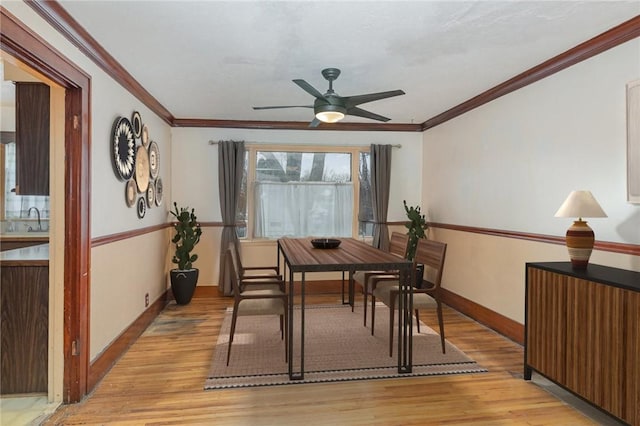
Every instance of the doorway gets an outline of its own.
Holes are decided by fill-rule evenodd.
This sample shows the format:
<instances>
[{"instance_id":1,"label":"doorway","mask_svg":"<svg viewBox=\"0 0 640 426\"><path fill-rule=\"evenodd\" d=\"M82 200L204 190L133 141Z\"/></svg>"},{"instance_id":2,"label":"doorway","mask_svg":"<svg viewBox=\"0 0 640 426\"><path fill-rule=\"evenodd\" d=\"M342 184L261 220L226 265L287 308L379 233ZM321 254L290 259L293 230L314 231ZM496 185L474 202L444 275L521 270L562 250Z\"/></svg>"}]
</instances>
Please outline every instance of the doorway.
<instances>
[{"instance_id":1,"label":"doorway","mask_svg":"<svg viewBox=\"0 0 640 426\"><path fill-rule=\"evenodd\" d=\"M64 142L53 145L56 153L52 153L52 162L57 160L57 168L52 175L52 195L58 193L62 196L52 196L58 205L52 207L53 228L51 233L52 253L57 251L63 255L53 260L54 276L53 288L57 287L50 302L54 308L49 317L50 339L55 339L49 355L49 399L69 403L78 402L88 393L89 343L90 223L90 76L72 63L5 9L0 7L0 49L3 54L16 60L32 73L48 84L55 85L58 89L59 108L52 112L52 122L58 123L55 133Z\"/></svg>"}]
</instances>

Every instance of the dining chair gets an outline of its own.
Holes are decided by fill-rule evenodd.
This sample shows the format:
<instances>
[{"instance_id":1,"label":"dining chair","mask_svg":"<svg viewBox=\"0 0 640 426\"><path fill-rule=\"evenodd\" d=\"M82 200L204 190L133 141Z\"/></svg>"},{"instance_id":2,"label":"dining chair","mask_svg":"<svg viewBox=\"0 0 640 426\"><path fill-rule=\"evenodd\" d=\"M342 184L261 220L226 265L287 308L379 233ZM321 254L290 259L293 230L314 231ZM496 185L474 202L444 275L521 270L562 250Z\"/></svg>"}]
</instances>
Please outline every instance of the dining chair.
<instances>
[{"instance_id":1,"label":"dining chair","mask_svg":"<svg viewBox=\"0 0 640 426\"><path fill-rule=\"evenodd\" d=\"M244 291L248 285L254 290L263 289L268 289L273 287L273 283L270 282L264 283L265 278L268 281L274 279L282 281L279 265L271 266L244 266L242 262L239 247L239 243L236 241L229 243L228 249L231 250L231 256L233 256L233 261L236 266L238 273L238 279L240 291ZM284 292L284 283L282 283L280 290Z\"/></svg>"},{"instance_id":2,"label":"dining chair","mask_svg":"<svg viewBox=\"0 0 640 426\"><path fill-rule=\"evenodd\" d=\"M440 291L446 252L446 243L421 238L418 242L411 273L412 280L422 276L422 283L412 282L413 287L413 304L416 320L418 334L420 331L419 310L432 307L434 299L436 304L442 350L445 354L445 339L442 308ZM394 312L398 307L398 298L400 291L398 278L393 285L378 286L374 289L372 297L372 334L374 329L376 299L380 299L390 309L389 336L389 347L390 357L393 353ZM418 272L418 265L425 265L421 276Z\"/></svg>"},{"instance_id":3,"label":"dining chair","mask_svg":"<svg viewBox=\"0 0 640 426\"><path fill-rule=\"evenodd\" d=\"M231 272L230 276L234 298L234 302L229 340L228 344L227 365L229 365L230 355L238 316L267 315L278 315L280 318L280 323L281 339L285 339L285 361L288 361L287 342L287 326L288 312L287 307L288 297L284 289L284 283L282 279L274 276L257 279L249 286L245 286L245 290L242 290L240 284L240 270L236 261L235 250L230 246L226 253L225 258L227 265Z\"/></svg>"},{"instance_id":4,"label":"dining chair","mask_svg":"<svg viewBox=\"0 0 640 426\"><path fill-rule=\"evenodd\" d=\"M356 271L353 276L354 281L361 286L364 297L364 325L366 328L368 297L378 285L393 285L393 280L397 281L398 277L397 271ZM406 257L409 240L409 235L398 232L392 232L389 247L389 253L405 258Z\"/></svg>"}]
</instances>

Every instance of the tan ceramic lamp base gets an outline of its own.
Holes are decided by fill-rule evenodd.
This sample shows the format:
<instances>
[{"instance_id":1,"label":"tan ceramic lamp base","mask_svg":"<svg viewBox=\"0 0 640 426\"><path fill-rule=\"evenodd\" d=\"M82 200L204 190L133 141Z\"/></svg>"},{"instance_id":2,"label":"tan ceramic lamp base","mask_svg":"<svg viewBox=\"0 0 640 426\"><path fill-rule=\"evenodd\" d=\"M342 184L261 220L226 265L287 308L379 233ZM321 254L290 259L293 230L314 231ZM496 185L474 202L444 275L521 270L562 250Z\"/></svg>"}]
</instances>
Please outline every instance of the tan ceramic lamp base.
<instances>
[{"instance_id":1,"label":"tan ceramic lamp base","mask_svg":"<svg viewBox=\"0 0 640 426\"><path fill-rule=\"evenodd\" d=\"M595 239L593 230L587 225L587 222L580 220L576 220L571 227L567 230L566 237L566 246L567 246L573 269L586 269L594 244Z\"/></svg>"}]
</instances>

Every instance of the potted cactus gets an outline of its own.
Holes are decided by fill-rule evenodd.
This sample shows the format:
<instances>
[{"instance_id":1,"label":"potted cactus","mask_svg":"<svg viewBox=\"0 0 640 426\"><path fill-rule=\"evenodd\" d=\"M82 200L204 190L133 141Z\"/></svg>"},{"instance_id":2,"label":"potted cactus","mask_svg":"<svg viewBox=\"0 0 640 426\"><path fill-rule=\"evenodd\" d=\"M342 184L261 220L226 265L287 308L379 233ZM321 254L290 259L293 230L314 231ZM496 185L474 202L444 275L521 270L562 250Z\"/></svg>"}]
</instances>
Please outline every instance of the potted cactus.
<instances>
[{"instance_id":1,"label":"potted cactus","mask_svg":"<svg viewBox=\"0 0 640 426\"><path fill-rule=\"evenodd\" d=\"M420 206L413 207L409 207L405 201L403 201L405 210L409 221L405 225L408 230L409 240L407 255L408 260L413 260L418 242L418 239L422 238L426 238L426 231L428 226L426 222L425 215L421 214Z\"/></svg>"},{"instance_id":2,"label":"potted cactus","mask_svg":"<svg viewBox=\"0 0 640 426\"><path fill-rule=\"evenodd\" d=\"M407 251L407 260L414 260L416 250L419 238L426 238L427 225L425 215L421 214L420 206L412 207L407 205L406 201L403 201L405 210L409 221L405 225L408 230L409 240ZM424 274L424 265L418 264L416 267L416 280L415 287L421 288Z\"/></svg>"},{"instance_id":3,"label":"potted cactus","mask_svg":"<svg viewBox=\"0 0 640 426\"><path fill-rule=\"evenodd\" d=\"M189 210L189 207L179 207L174 201L174 210L170 212L176 219L174 225L175 235L171 241L175 246L175 252L171 262L177 264L177 268L170 270L170 278L172 291L177 304L184 305L188 304L193 296L197 283L199 271L197 268L193 268L192 263L197 260L198 255L192 253L193 249L199 242L202 231L193 209Z\"/></svg>"}]
</instances>

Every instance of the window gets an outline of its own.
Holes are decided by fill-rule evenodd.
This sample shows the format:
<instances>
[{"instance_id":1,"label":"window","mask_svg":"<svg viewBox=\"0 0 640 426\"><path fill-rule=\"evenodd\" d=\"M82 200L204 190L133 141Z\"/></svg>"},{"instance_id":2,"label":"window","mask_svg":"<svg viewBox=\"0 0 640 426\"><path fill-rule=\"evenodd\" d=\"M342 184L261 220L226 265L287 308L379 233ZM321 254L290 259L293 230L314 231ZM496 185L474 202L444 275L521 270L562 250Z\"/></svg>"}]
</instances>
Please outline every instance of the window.
<instances>
[{"instance_id":1,"label":"window","mask_svg":"<svg viewBox=\"0 0 640 426\"><path fill-rule=\"evenodd\" d=\"M248 146L237 218L244 226L238 225L238 237L274 239L285 236L292 237L314 236L323 237L352 237L356 228L359 234L366 233L366 226L357 226L359 211L363 212L363 217L368 217L372 208L359 208L361 201L370 202L370 197L366 191L370 186L364 185L365 193L359 179L354 180L354 176L362 177L362 168L367 171L369 167L360 165L361 161L368 161L368 153L364 157L358 148L301 148L270 149L262 146Z\"/></svg>"},{"instance_id":2,"label":"window","mask_svg":"<svg viewBox=\"0 0 640 426\"><path fill-rule=\"evenodd\" d=\"M15 194L15 185L16 175L15 168L16 164L15 157L15 151L16 147L15 143L8 143L3 145L4 151L4 162L3 166L4 172L4 189L3 193L4 199L4 209L3 213L5 219L16 219L29 217L29 209L33 207L37 208L42 219L49 218L49 196L21 196Z\"/></svg>"},{"instance_id":3,"label":"window","mask_svg":"<svg viewBox=\"0 0 640 426\"><path fill-rule=\"evenodd\" d=\"M0 206L0 219L8 221L8 230L23 231L22 227L24 223L19 226L11 221L18 219L24 219L29 218L29 214L30 208L34 207L38 209L41 219L45 219L49 218L50 211L49 204L49 196L38 196L16 195L15 191L16 181L16 138L15 129L0 132L0 195L1 199ZM15 82L7 80L0 82L3 94L7 94L6 105L3 105L3 112L5 106L11 110L15 111ZM37 216L32 210L30 219L35 220ZM0 75L6 77L4 73L5 69L3 67L0 71ZM6 115L10 117L14 113Z\"/></svg>"},{"instance_id":4,"label":"window","mask_svg":"<svg viewBox=\"0 0 640 426\"><path fill-rule=\"evenodd\" d=\"M370 161L370 153L368 152L360 152L359 169L359 181L360 185L359 192L359 199L358 222L359 226L358 233L360 237L373 237L373 210L371 186Z\"/></svg>"},{"instance_id":5,"label":"window","mask_svg":"<svg viewBox=\"0 0 640 426\"><path fill-rule=\"evenodd\" d=\"M244 239L248 238L248 205L247 201L248 197L248 169L247 167L249 163L249 150L245 150L244 168L238 201L238 204L236 214L236 234L239 239Z\"/></svg>"}]
</instances>

